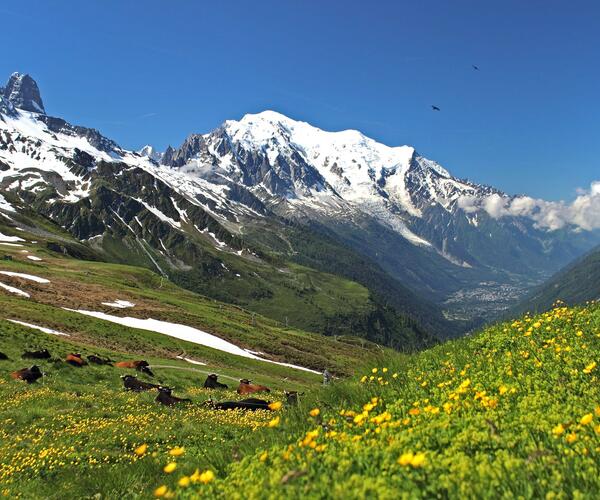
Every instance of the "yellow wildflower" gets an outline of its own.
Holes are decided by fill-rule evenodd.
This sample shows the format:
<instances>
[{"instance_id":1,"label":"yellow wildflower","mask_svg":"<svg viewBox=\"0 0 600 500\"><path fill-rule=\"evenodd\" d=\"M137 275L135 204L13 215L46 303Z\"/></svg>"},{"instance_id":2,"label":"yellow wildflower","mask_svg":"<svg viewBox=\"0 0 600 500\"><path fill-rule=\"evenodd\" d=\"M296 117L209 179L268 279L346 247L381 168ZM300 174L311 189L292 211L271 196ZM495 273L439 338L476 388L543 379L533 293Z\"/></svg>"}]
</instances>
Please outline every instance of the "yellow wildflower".
<instances>
[{"instance_id":1,"label":"yellow wildflower","mask_svg":"<svg viewBox=\"0 0 600 500\"><path fill-rule=\"evenodd\" d=\"M278 416L268 422L268 426L269 428L273 428L278 426L280 422L280 417Z\"/></svg>"},{"instance_id":2,"label":"yellow wildflower","mask_svg":"<svg viewBox=\"0 0 600 500\"><path fill-rule=\"evenodd\" d=\"M273 411L277 411L281 409L282 405L282 403L278 401L277 402L273 402L269 404L269 409Z\"/></svg>"},{"instance_id":3,"label":"yellow wildflower","mask_svg":"<svg viewBox=\"0 0 600 500\"><path fill-rule=\"evenodd\" d=\"M585 415L580 419L580 424L583 425L587 425L592 422L593 418L593 414L591 413L589 413Z\"/></svg>"},{"instance_id":4,"label":"yellow wildflower","mask_svg":"<svg viewBox=\"0 0 600 500\"><path fill-rule=\"evenodd\" d=\"M211 470L207 470L200 474L199 481L204 484L207 484L213 480L215 476L213 471Z\"/></svg>"},{"instance_id":5,"label":"yellow wildflower","mask_svg":"<svg viewBox=\"0 0 600 500\"><path fill-rule=\"evenodd\" d=\"M309 413L309 414L311 417L315 417L319 416L320 412L320 409L318 408L313 408Z\"/></svg>"},{"instance_id":6,"label":"yellow wildflower","mask_svg":"<svg viewBox=\"0 0 600 500\"><path fill-rule=\"evenodd\" d=\"M168 474L169 474L176 470L177 466L177 463L173 462L168 463L163 469L164 472Z\"/></svg>"},{"instance_id":7,"label":"yellow wildflower","mask_svg":"<svg viewBox=\"0 0 600 500\"><path fill-rule=\"evenodd\" d=\"M141 456L145 454L147 450L148 447L147 444L142 444L134 450L134 452L137 456Z\"/></svg>"},{"instance_id":8,"label":"yellow wildflower","mask_svg":"<svg viewBox=\"0 0 600 500\"><path fill-rule=\"evenodd\" d=\"M157 497L162 497L167 493L168 489L169 488L165 485L163 485L155 489L154 494Z\"/></svg>"},{"instance_id":9,"label":"yellow wildflower","mask_svg":"<svg viewBox=\"0 0 600 500\"><path fill-rule=\"evenodd\" d=\"M177 457L182 455L185 453L185 449L182 447L177 447L170 450L169 451L169 455Z\"/></svg>"}]
</instances>

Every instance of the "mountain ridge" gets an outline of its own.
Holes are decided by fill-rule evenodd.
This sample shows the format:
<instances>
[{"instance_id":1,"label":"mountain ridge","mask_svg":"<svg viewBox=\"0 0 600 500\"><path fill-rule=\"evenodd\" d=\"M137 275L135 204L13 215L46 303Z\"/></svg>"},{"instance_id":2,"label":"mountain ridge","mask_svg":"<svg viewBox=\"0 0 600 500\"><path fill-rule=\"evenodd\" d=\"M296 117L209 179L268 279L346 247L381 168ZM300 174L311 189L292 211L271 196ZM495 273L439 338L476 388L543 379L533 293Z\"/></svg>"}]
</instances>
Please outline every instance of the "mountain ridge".
<instances>
[{"instance_id":1,"label":"mountain ridge","mask_svg":"<svg viewBox=\"0 0 600 500\"><path fill-rule=\"evenodd\" d=\"M320 258L347 279L359 279L378 299L441 332L455 332L500 313L552 273L600 241L594 232L575 232L570 226L552 232L536 226L535 220L522 215L495 217L484 205L489 200L510 198L499 190L452 177L441 165L420 155L412 146L389 147L352 130L328 132L272 111L246 115L239 121L229 120L209 134L190 134L180 147L158 152L149 147L129 152L94 129L69 124L65 120L22 109L3 96L0 126L0 189L32 207L96 250L122 262L134 262L176 277L202 293L213 294L221 300L241 300L258 308L282 284L275 268L286 262L310 263L325 272L315 252L295 238L295 247L282 229L290 221L316 247L334 253ZM348 255L353 264L365 266L389 288L391 297L366 274L344 268L340 255ZM246 266L267 266L268 281L257 269L247 270L249 289L232 285ZM444 313L445 319L426 303L434 304ZM215 285L221 280L231 284L220 288ZM318 328L327 329L328 318ZM278 309L279 320L286 314Z\"/></svg>"}]
</instances>

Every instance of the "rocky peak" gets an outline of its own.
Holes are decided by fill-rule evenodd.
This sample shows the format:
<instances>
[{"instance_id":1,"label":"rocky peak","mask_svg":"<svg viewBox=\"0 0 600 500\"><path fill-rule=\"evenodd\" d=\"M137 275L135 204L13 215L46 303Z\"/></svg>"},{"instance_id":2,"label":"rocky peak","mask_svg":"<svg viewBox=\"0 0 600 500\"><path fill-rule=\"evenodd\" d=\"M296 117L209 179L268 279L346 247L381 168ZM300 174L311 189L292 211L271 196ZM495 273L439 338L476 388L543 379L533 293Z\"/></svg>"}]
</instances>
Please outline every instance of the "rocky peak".
<instances>
[{"instance_id":1,"label":"rocky peak","mask_svg":"<svg viewBox=\"0 0 600 500\"><path fill-rule=\"evenodd\" d=\"M45 114L44 106L40 94L38 86L34 79L29 74L22 74L15 72L10 77L5 87L0 90L0 94L10 102L17 108L27 111Z\"/></svg>"}]
</instances>

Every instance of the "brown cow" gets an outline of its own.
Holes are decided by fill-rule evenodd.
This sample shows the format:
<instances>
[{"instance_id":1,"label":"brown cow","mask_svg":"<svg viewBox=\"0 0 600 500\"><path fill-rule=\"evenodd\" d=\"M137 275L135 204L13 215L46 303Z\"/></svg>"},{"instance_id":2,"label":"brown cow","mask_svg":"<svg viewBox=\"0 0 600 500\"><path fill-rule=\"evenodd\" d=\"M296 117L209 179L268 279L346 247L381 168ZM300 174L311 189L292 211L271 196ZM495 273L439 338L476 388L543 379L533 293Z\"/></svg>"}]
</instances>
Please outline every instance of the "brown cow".
<instances>
[{"instance_id":1,"label":"brown cow","mask_svg":"<svg viewBox=\"0 0 600 500\"><path fill-rule=\"evenodd\" d=\"M76 367L81 367L88 364L87 363L84 359L83 361L81 354L69 353L67 356L65 361L69 364Z\"/></svg>"},{"instance_id":2,"label":"brown cow","mask_svg":"<svg viewBox=\"0 0 600 500\"><path fill-rule=\"evenodd\" d=\"M251 381L247 379L241 379L237 391L238 394L250 394L260 392L270 392L270 389L268 387L251 383Z\"/></svg>"},{"instance_id":3,"label":"brown cow","mask_svg":"<svg viewBox=\"0 0 600 500\"><path fill-rule=\"evenodd\" d=\"M43 376L43 375L40 369L37 365L34 365L30 368L24 368L11 373L10 375L12 379L25 381L29 384L33 383L37 380Z\"/></svg>"},{"instance_id":4,"label":"brown cow","mask_svg":"<svg viewBox=\"0 0 600 500\"><path fill-rule=\"evenodd\" d=\"M123 361L115 363L114 367L123 368L127 368L134 369L141 372L146 374L152 377L154 376L153 372L150 370L148 361L143 360L139 360L137 361Z\"/></svg>"}]
</instances>

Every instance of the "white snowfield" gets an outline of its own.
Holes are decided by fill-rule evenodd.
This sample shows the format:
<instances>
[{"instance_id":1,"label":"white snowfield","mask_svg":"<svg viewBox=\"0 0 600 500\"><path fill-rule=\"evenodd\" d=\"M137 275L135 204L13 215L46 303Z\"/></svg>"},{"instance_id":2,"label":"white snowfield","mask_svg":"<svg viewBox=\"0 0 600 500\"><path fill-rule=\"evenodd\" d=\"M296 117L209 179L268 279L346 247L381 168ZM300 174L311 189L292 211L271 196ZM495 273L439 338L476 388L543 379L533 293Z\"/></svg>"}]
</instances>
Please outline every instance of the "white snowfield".
<instances>
[{"instance_id":1,"label":"white snowfield","mask_svg":"<svg viewBox=\"0 0 600 500\"><path fill-rule=\"evenodd\" d=\"M121 308L122 309L134 307L135 305L134 303L124 300L123 300L118 299L113 302L102 302L102 305L105 305L109 307Z\"/></svg>"},{"instance_id":2,"label":"white snowfield","mask_svg":"<svg viewBox=\"0 0 600 500\"><path fill-rule=\"evenodd\" d=\"M0 194L0 210L2 210L10 212L14 212L16 211L13 206L9 204L4 197Z\"/></svg>"},{"instance_id":3,"label":"white snowfield","mask_svg":"<svg viewBox=\"0 0 600 500\"><path fill-rule=\"evenodd\" d=\"M16 236L12 236L4 235L4 234L0 232L0 242L8 242L12 243L19 242L25 242L25 240L21 238Z\"/></svg>"},{"instance_id":4,"label":"white snowfield","mask_svg":"<svg viewBox=\"0 0 600 500\"><path fill-rule=\"evenodd\" d=\"M50 283L49 279L42 278L34 275L22 273L13 272L5 271L0 271L0 274L12 277L16 277L35 282L43 284Z\"/></svg>"},{"instance_id":5,"label":"white snowfield","mask_svg":"<svg viewBox=\"0 0 600 500\"><path fill-rule=\"evenodd\" d=\"M227 341L216 336L198 329L185 325L156 320L150 318L146 319L142 319L130 317L120 317L96 311L81 310L77 310L65 308L66 310L108 321L132 328L147 330L208 347L235 355L288 367L318 374L320 372L303 367L291 364L278 362L262 358L250 353L243 349Z\"/></svg>"},{"instance_id":6,"label":"white snowfield","mask_svg":"<svg viewBox=\"0 0 600 500\"><path fill-rule=\"evenodd\" d=\"M71 335L61 332L48 328L20 321L19 320L7 319L10 322L24 326L41 331L48 334L63 336L69 336Z\"/></svg>"},{"instance_id":7,"label":"white snowfield","mask_svg":"<svg viewBox=\"0 0 600 500\"><path fill-rule=\"evenodd\" d=\"M201 362L190 358L180 356L176 356L177 359L180 359L192 364L206 366L206 363Z\"/></svg>"},{"instance_id":8,"label":"white snowfield","mask_svg":"<svg viewBox=\"0 0 600 500\"><path fill-rule=\"evenodd\" d=\"M0 245L8 246L13 247L23 247L23 245L21 244L16 243L12 243L4 242L0 241Z\"/></svg>"},{"instance_id":9,"label":"white snowfield","mask_svg":"<svg viewBox=\"0 0 600 500\"><path fill-rule=\"evenodd\" d=\"M13 294L28 298L30 298L30 294L14 287L5 284L1 282L0 283L0 287Z\"/></svg>"},{"instance_id":10,"label":"white snowfield","mask_svg":"<svg viewBox=\"0 0 600 500\"><path fill-rule=\"evenodd\" d=\"M27 258L28 259L34 261L41 261L44 259L38 258L40 257L28 255Z\"/></svg>"}]
</instances>

